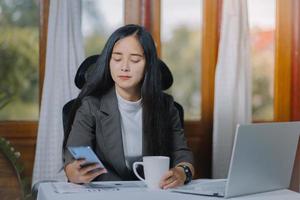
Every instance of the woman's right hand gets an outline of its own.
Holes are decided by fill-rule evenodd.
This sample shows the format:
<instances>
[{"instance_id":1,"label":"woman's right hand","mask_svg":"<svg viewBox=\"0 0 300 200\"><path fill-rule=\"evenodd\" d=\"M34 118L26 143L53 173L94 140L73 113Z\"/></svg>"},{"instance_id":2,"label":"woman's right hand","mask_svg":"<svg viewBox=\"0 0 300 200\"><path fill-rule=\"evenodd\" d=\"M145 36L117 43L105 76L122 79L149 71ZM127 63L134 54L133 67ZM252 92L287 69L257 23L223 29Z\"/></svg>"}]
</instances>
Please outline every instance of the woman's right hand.
<instances>
[{"instance_id":1,"label":"woman's right hand","mask_svg":"<svg viewBox=\"0 0 300 200\"><path fill-rule=\"evenodd\" d=\"M82 167L82 166L85 162L85 160L76 160L66 165L65 169L66 175L67 176L69 181L73 183L88 183L92 181L93 179L102 174L107 173L107 171L105 168L101 169L99 169L99 165L97 164L93 164L86 166Z\"/></svg>"}]
</instances>

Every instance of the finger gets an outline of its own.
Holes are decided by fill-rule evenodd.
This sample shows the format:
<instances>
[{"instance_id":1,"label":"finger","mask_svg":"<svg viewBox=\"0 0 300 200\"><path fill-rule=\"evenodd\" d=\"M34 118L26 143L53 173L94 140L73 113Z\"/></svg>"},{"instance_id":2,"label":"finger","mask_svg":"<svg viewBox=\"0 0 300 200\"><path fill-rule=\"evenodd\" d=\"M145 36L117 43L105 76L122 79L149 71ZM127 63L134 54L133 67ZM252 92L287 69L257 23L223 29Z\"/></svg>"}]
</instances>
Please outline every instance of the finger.
<instances>
[{"instance_id":1,"label":"finger","mask_svg":"<svg viewBox=\"0 0 300 200\"><path fill-rule=\"evenodd\" d=\"M80 174L78 178L79 182L80 183L88 183L92 181L95 177L100 176L98 175L102 173L99 171L95 171L93 172L89 172L85 174L81 175Z\"/></svg>"},{"instance_id":2,"label":"finger","mask_svg":"<svg viewBox=\"0 0 300 200\"><path fill-rule=\"evenodd\" d=\"M83 178L85 181L85 183L89 183L90 182L98 176L99 176L104 173L107 173L107 170L105 169L101 169L101 170L94 172L90 172L83 176Z\"/></svg>"},{"instance_id":3,"label":"finger","mask_svg":"<svg viewBox=\"0 0 300 200\"><path fill-rule=\"evenodd\" d=\"M81 166L87 161L84 159L77 159L79 160L75 160L74 164L75 164L77 168L81 168Z\"/></svg>"},{"instance_id":4,"label":"finger","mask_svg":"<svg viewBox=\"0 0 300 200\"><path fill-rule=\"evenodd\" d=\"M100 174L108 173L107 169L105 168L101 169L100 172L99 170Z\"/></svg>"},{"instance_id":5,"label":"finger","mask_svg":"<svg viewBox=\"0 0 300 200\"><path fill-rule=\"evenodd\" d=\"M161 182L163 182L173 176L174 174L173 170L170 170L164 174L161 179Z\"/></svg>"},{"instance_id":6,"label":"finger","mask_svg":"<svg viewBox=\"0 0 300 200\"><path fill-rule=\"evenodd\" d=\"M162 186L163 187L179 179L178 178L176 175L174 175L170 177L166 180L164 182Z\"/></svg>"},{"instance_id":7,"label":"finger","mask_svg":"<svg viewBox=\"0 0 300 200\"><path fill-rule=\"evenodd\" d=\"M180 182L178 179L164 186L163 189L175 188L176 187L182 184Z\"/></svg>"},{"instance_id":8,"label":"finger","mask_svg":"<svg viewBox=\"0 0 300 200\"><path fill-rule=\"evenodd\" d=\"M170 183L171 181L172 183L172 177L174 176L174 172L172 169L170 170L161 178L160 182L160 186L162 189L165 185Z\"/></svg>"},{"instance_id":9,"label":"finger","mask_svg":"<svg viewBox=\"0 0 300 200\"><path fill-rule=\"evenodd\" d=\"M83 167L82 166L80 170L79 170L81 174L85 174L91 171L99 168L100 166L97 164L93 164Z\"/></svg>"},{"instance_id":10,"label":"finger","mask_svg":"<svg viewBox=\"0 0 300 200\"><path fill-rule=\"evenodd\" d=\"M103 174L108 173L107 169L103 168L98 168L94 171L87 172L89 173L87 174L92 173L90 174L98 173L99 171L99 175Z\"/></svg>"}]
</instances>

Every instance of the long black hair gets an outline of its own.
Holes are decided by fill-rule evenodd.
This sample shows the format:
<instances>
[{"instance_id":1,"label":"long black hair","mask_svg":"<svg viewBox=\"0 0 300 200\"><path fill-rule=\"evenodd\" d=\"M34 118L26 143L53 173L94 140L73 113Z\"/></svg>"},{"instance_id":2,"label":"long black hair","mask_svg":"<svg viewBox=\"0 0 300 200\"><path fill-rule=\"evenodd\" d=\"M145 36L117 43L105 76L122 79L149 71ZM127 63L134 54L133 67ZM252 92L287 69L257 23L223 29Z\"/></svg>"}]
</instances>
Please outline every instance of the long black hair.
<instances>
[{"instance_id":1,"label":"long black hair","mask_svg":"<svg viewBox=\"0 0 300 200\"><path fill-rule=\"evenodd\" d=\"M70 113L64 140L63 145L64 150L70 133L73 121L77 110L81 104L81 100L86 96L96 96L100 98L104 94L114 86L114 82L111 76L109 65L113 48L116 42L123 38L133 35L137 37L143 49L146 62L144 79L142 81L141 90L143 114L143 131L144 141L147 141L147 152L151 152L150 155L169 155L171 134L170 127L165 119L169 119L168 113L169 107L167 101L167 96L162 92L161 77L161 71L158 63L158 59L155 44L151 35L144 27L137 25L130 24L119 28L110 36L103 49L101 54L96 63L96 68L91 77L86 82L76 100Z\"/></svg>"}]
</instances>

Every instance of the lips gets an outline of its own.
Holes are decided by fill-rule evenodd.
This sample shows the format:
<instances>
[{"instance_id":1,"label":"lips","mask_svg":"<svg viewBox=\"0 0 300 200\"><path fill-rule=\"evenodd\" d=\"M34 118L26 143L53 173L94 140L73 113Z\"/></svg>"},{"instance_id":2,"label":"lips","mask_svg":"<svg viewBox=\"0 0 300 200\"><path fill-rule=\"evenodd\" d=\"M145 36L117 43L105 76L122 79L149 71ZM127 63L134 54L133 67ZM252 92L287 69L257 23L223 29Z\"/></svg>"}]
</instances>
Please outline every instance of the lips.
<instances>
[{"instance_id":1,"label":"lips","mask_svg":"<svg viewBox=\"0 0 300 200\"><path fill-rule=\"evenodd\" d=\"M122 75L117 77L120 79L123 80L128 80L132 77L130 76Z\"/></svg>"}]
</instances>

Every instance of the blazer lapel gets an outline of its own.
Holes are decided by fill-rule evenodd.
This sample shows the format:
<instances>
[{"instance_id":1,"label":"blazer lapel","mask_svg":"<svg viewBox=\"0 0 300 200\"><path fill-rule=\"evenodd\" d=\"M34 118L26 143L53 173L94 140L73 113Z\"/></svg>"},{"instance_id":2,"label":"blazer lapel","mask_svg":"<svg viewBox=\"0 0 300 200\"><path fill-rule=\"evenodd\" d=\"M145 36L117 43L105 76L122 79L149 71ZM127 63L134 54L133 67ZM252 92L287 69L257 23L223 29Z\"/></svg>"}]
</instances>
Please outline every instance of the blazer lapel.
<instances>
[{"instance_id":1,"label":"blazer lapel","mask_svg":"<svg viewBox=\"0 0 300 200\"><path fill-rule=\"evenodd\" d=\"M102 127L102 131L104 142L105 149L107 158L117 172L123 176L127 177L130 176L129 170L126 166L124 153L122 136L121 127L120 113L118 109L118 104L116 95L114 87L110 91L101 98L100 112L101 118L100 116Z\"/></svg>"}]
</instances>

